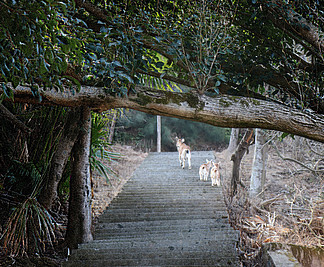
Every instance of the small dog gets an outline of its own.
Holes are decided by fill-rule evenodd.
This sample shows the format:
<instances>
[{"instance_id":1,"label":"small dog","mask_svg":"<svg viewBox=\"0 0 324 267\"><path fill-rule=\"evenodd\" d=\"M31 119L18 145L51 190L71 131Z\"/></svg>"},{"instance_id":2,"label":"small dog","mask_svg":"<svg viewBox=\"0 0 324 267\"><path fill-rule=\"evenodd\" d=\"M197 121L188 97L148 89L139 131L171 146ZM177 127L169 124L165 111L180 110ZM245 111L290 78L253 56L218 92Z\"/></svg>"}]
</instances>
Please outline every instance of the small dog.
<instances>
[{"instance_id":1,"label":"small dog","mask_svg":"<svg viewBox=\"0 0 324 267\"><path fill-rule=\"evenodd\" d=\"M220 186L220 171L219 169L220 163L216 163L212 162L213 163L213 167L212 167L210 175L211 177L212 182L212 186L217 185L215 186Z\"/></svg>"},{"instance_id":2,"label":"small dog","mask_svg":"<svg viewBox=\"0 0 324 267\"><path fill-rule=\"evenodd\" d=\"M212 160L208 161L210 160L206 159L206 163L202 164L199 169L200 180L208 181L206 180L208 180L209 172L210 169L212 164Z\"/></svg>"}]
</instances>

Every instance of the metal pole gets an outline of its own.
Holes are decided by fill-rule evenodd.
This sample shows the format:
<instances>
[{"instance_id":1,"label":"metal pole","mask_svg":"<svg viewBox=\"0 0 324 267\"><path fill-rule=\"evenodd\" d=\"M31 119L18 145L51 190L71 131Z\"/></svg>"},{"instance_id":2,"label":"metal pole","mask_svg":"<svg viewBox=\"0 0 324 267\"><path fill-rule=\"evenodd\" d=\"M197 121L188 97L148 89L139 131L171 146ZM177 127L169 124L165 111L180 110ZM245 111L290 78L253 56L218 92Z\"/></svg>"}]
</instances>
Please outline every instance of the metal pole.
<instances>
[{"instance_id":1,"label":"metal pole","mask_svg":"<svg viewBox=\"0 0 324 267\"><path fill-rule=\"evenodd\" d=\"M157 152L160 153L161 151L161 116L158 115L157 118Z\"/></svg>"}]
</instances>

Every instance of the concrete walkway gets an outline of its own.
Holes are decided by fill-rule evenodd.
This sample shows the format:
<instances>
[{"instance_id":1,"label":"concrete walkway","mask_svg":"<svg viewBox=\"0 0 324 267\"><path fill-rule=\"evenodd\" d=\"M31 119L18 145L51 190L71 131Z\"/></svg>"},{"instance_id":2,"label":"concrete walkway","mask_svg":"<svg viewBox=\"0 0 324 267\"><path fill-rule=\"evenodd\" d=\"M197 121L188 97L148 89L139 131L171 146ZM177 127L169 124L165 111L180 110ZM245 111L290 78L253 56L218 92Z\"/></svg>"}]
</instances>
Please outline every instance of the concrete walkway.
<instances>
[{"instance_id":1,"label":"concrete walkway","mask_svg":"<svg viewBox=\"0 0 324 267\"><path fill-rule=\"evenodd\" d=\"M151 153L144 161L124 187L122 191L100 218L95 230L94 242L79 245L79 249L73 251L69 261L63 266L92 266L227 266L239 266L235 247L238 241L238 232L232 229L228 223L228 218L222 194L221 188L211 187L211 182L200 181L198 172L200 164L205 162L206 158L210 159L214 158L212 152L192 152L192 170L181 168L178 159L178 154L173 152L165 153Z\"/></svg>"}]
</instances>

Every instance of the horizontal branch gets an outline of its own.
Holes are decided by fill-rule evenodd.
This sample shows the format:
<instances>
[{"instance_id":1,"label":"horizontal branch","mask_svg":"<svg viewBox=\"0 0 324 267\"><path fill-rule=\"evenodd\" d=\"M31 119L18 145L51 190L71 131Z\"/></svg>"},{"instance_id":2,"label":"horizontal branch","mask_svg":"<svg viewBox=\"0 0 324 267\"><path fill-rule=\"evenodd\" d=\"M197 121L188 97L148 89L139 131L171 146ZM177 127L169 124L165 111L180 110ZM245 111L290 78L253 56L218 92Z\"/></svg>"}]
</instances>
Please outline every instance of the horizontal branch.
<instances>
[{"instance_id":1,"label":"horizontal branch","mask_svg":"<svg viewBox=\"0 0 324 267\"><path fill-rule=\"evenodd\" d=\"M271 129L305 137L311 139L324 143L324 116L316 113L305 112L274 102L238 96L219 95L215 97L209 97L205 95L201 95L194 91L186 93L178 93L153 89L146 87L136 87L137 93L123 98L110 95L104 88L88 87L82 87L78 93L67 90L63 92L58 92L54 90L38 91L42 97L41 104L32 94L30 88L21 86L13 89L15 102L34 103L46 105L55 105L75 107L76 106L88 106L95 110L102 111L114 108L128 108L152 114L179 118L201 122L220 127L241 128L256 128Z\"/></svg>"}]
</instances>

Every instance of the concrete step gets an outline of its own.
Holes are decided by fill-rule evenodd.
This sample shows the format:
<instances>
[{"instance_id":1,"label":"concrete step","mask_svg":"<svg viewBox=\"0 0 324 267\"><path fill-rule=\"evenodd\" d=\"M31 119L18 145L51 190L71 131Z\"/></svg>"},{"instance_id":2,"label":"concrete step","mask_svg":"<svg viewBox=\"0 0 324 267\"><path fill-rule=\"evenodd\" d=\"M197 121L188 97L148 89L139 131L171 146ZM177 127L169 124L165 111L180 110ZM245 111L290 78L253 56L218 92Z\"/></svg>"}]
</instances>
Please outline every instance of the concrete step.
<instances>
[{"instance_id":1,"label":"concrete step","mask_svg":"<svg viewBox=\"0 0 324 267\"><path fill-rule=\"evenodd\" d=\"M223 234L233 235L237 232L224 224L214 227L206 226L202 226L201 229L197 228L192 228L194 227L180 229L179 227L169 226L165 226L160 228L156 227L154 228L150 227L146 227L142 229L138 228L128 228L124 229L124 228L116 230L117 229L105 229L107 228L96 229L95 233L95 237L97 240L97 236L106 235L108 239L117 236L121 237L124 236L142 236L151 234L168 233L181 234L185 232L191 232L195 233L196 232L200 233L203 230L207 232L211 232L211 234L216 234L220 236Z\"/></svg>"},{"instance_id":2,"label":"concrete step","mask_svg":"<svg viewBox=\"0 0 324 267\"><path fill-rule=\"evenodd\" d=\"M158 188L162 186L160 185L156 185L156 184L151 187L150 185L141 186L141 185L129 187L124 188L121 192L121 194L126 193L136 193L138 194L142 192L146 192L151 193L156 191L160 192L173 193L187 193L203 191L209 191L215 193L216 193L217 190L220 195L221 191L219 187L212 187L209 183L209 181L206 182L202 182L204 184L199 187L190 187L185 185L181 186L170 186L163 184L163 188Z\"/></svg>"},{"instance_id":3,"label":"concrete step","mask_svg":"<svg viewBox=\"0 0 324 267\"><path fill-rule=\"evenodd\" d=\"M121 223L122 222L112 223L101 223L96 224L96 229L100 229L105 228L106 230L110 230L116 231L120 229L131 229L135 228L136 229L153 228L170 227L170 226L187 229L194 228L214 227L216 225L225 225L231 229L233 228L228 224L227 216L223 218L211 219L204 219L200 218L194 219L191 218L187 220L184 219L180 220L171 220L171 219L167 221L163 220L161 221L157 220L151 221L127 222Z\"/></svg>"},{"instance_id":4,"label":"concrete step","mask_svg":"<svg viewBox=\"0 0 324 267\"><path fill-rule=\"evenodd\" d=\"M121 214L117 216L112 217L106 216L108 217L100 217L99 219L99 223L112 222L129 222L144 221L165 220L177 220L186 219L184 220L191 219L218 219L220 216L226 218L227 214L225 211L224 211L217 214L204 214L200 213L196 214L190 214L186 213L173 215L171 218L170 214L165 214L157 215L154 217L150 214L144 214L136 216L136 217L125 214Z\"/></svg>"},{"instance_id":5,"label":"concrete step","mask_svg":"<svg viewBox=\"0 0 324 267\"><path fill-rule=\"evenodd\" d=\"M157 200L153 201L138 201L134 202L134 201L125 202L120 199L120 201L116 202L116 201L110 204L108 210L113 209L125 209L152 208L161 207L166 208L170 208L174 207L183 208L193 206L193 205L192 201L178 200L169 199L168 201L163 201L161 204L161 202ZM224 208L226 207L223 201L219 201L205 200L194 201L194 207L197 208L204 208L212 206L216 206L218 208Z\"/></svg>"},{"instance_id":6,"label":"concrete step","mask_svg":"<svg viewBox=\"0 0 324 267\"><path fill-rule=\"evenodd\" d=\"M203 230L203 235L201 230L197 229L192 229L185 231L180 231L177 229L174 230L166 229L159 231L140 231L134 232L136 231L124 232L123 234L119 233L118 235L112 235L111 233L103 231L96 232L94 236L96 240L115 240L118 242L122 242L130 240L139 241L143 239L148 240L153 240L158 241L163 239L172 240L176 240L180 238L183 240L188 239L194 238L198 240L202 240L204 239L213 241L220 240L235 240L238 238L233 234L236 233L232 230L227 231L223 230L218 230L207 228Z\"/></svg>"},{"instance_id":7,"label":"concrete step","mask_svg":"<svg viewBox=\"0 0 324 267\"><path fill-rule=\"evenodd\" d=\"M229 252L224 252L221 254L216 254L215 251L188 251L180 250L178 251L167 248L167 251L162 249L158 250L144 251L134 253L133 251L127 252L115 253L113 254L108 251L102 250L98 250L94 252L90 250L86 251L81 249L79 254L75 256L80 260L86 260L90 261L97 260L98 258L102 259L113 260L126 260L157 259L155 258L162 259L180 259L197 258L195 259L204 258L211 258L219 260L217 261L227 258L231 256ZM171 245L170 248L174 248Z\"/></svg>"},{"instance_id":8,"label":"concrete step","mask_svg":"<svg viewBox=\"0 0 324 267\"><path fill-rule=\"evenodd\" d=\"M173 189L162 191L163 190L159 190L141 189L143 190L138 190L130 191L128 192L124 191L120 193L119 197L126 196L130 196L135 197L133 196L143 197L158 196L156 195L163 196L189 196L194 194L194 195L198 194L199 195L208 195L212 197L221 197L221 192L218 193L214 191L206 189L189 190L185 190Z\"/></svg>"},{"instance_id":9,"label":"concrete step","mask_svg":"<svg viewBox=\"0 0 324 267\"><path fill-rule=\"evenodd\" d=\"M119 210L111 211L111 216L107 213L99 219L99 222L103 222L113 220L119 219L124 220L124 218L133 217L129 219L140 221L146 220L150 221L155 220L173 220L177 219L179 220L183 219L196 218L212 218L216 219L223 216L227 216L226 212L222 210L221 211L213 210L200 210L194 209L196 210L185 210L181 212L179 211L174 212L170 211L168 212L164 212L144 211L146 210L140 211L132 210L125 213Z\"/></svg>"},{"instance_id":10,"label":"concrete step","mask_svg":"<svg viewBox=\"0 0 324 267\"><path fill-rule=\"evenodd\" d=\"M95 240L88 243L80 244L78 250L73 252L77 254L80 249L80 254L82 250L89 250L93 249L93 252L100 250L108 250L113 253L121 251L125 252L131 249L136 249L136 251L145 251L148 249L158 250L162 248L167 248L171 247L175 249L195 251L204 251L208 249L213 250L219 250L219 253L223 251L228 251L232 252L231 254L235 254L233 250L236 246L237 242L234 235L230 240L225 240L222 238L211 240L205 238L191 239L170 239L165 238L161 240L148 239L142 238L144 239L134 238L136 239L121 240L121 242L117 242L116 240L111 240L107 239L103 240Z\"/></svg>"},{"instance_id":11,"label":"concrete step","mask_svg":"<svg viewBox=\"0 0 324 267\"><path fill-rule=\"evenodd\" d=\"M157 257L150 259L143 258L137 259L106 259L84 260L76 260L65 263L63 266L68 267L94 267L117 266L164 266L172 267L175 266L179 267L184 266L203 266L226 267L237 267L239 266L236 260L229 257L225 257L220 259L211 257L207 258L203 258L200 256L196 258L187 258L180 259Z\"/></svg>"},{"instance_id":12,"label":"concrete step","mask_svg":"<svg viewBox=\"0 0 324 267\"><path fill-rule=\"evenodd\" d=\"M183 207L179 207L175 205L174 207L155 206L155 207L145 207L130 208L126 207L122 208L118 207L111 207L106 211L104 216L109 216L109 217L115 214L144 214L148 213L153 215L162 213L167 214L174 214L181 213L179 214L188 213L198 213L196 212L205 213L210 213L210 212L214 213L220 211L224 211L224 206L217 206L216 208L210 207L193 207L189 205Z\"/></svg>"}]
</instances>

